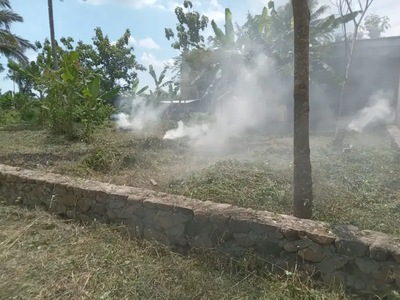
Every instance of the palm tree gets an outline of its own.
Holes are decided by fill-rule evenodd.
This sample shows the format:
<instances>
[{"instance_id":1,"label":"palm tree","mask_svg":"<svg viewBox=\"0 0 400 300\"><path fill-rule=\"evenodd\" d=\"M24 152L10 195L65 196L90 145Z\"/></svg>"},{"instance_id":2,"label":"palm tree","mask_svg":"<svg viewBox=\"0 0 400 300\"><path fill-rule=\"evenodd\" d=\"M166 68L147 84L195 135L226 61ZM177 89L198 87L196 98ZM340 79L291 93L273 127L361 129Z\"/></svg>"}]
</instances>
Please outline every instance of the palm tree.
<instances>
[{"instance_id":1,"label":"palm tree","mask_svg":"<svg viewBox=\"0 0 400 300\"><path fill-rule=\"evenodd\" d=\"M20 37L11 33L10 30L12 23L18 22L23 23L23 18L19 15L11 10L10 0L0 0L0 53L10 59L14 59L24 64L26 64L29 60L24 54L25 50L31 49L36 50L35 46L27 40Z\"/></svg>"},{"instance_id":2,"label":"palm tree","mask_svg":"<svg viewBox=\"0 0 400 300\"><path fill-rule=\"evenodd\" d=\"M53 64L53 69L56 70L58 69L57 50L56 46L55 33L54 25L53 8L53 2L52 0L48 0L48 8L49 18L50 34L52 50Z\"/></svg>"},{"instance_id":3,"label":"palm tree","mask_svg":"<svg viewBox=\"0 0 400 300\"><path fill-rule=\"evenodd\" d=\"M53 64L53 69L56 70L58 69L57 48L57 43L55 37L54 21L53 8L53 2L52 0L48 0L48 8L49 20L50 34L52 50ZM64 0L59 0L62 1ZM82 0L85 1L87 0Z\"/></svg>"}]
</instances>

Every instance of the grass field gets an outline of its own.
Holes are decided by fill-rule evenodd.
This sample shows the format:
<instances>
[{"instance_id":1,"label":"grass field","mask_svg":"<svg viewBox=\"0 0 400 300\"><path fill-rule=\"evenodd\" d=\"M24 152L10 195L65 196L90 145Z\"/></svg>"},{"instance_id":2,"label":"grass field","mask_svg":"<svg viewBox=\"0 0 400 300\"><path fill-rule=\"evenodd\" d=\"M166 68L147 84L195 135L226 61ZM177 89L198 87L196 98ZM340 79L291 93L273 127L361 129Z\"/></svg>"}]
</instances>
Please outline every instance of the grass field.
<instances>
[{"instance_id":1,"label":"grass field","mask_svg":"<svg viewBox=\"0 0 400 300\"><path fill-rule=\"evenodd\" d=\"M278 137L250 134L230 140L224 153L217 153L190 148L184 140L166 141L161 139L165 131L151 131L139 133L121 132L111 128L103 128L96 133L92 143L70 142L61 137L50 136L45 131L17 126L0 130L0 163L50 171L124 185L148 188L171 193L180 194L204 200L229 203L241 206L268 210L273 212L290 214L292 207L292 137ZM353 145L343 152L337 152L327 146L333 138L328 134L311 137L311 150L315 199L314 219L337 223L353 224L362 228L400 235L400 165L397 151L391 147L391 140L385 131L365 134L353 134L347 136L346 143ZM150 178L157 182L156 187L151 183Z\"/></svg>"},{"instance_id":2,"label":"grass field","mask_svg":"<svg viewBox=\"0 0 400 300\"><path fill-rule=\"evenodd\" d=\"M214 299L310 300L334 300L355 299L338 289L332 289L327 286L317 285L297 274L283 277L274 276L262 271L262 267L254 268L255 262L249 259L236 261L217 253L197 253L186 256L182 256L154 243L129 239L124 228L95 224L87 228L73 222L56 218L42 211L13 206L0 205L0 299L119 299L139 299L143 300L160 299L166 300L189 299L197 300Z\"/></svg>"}]
</instances>

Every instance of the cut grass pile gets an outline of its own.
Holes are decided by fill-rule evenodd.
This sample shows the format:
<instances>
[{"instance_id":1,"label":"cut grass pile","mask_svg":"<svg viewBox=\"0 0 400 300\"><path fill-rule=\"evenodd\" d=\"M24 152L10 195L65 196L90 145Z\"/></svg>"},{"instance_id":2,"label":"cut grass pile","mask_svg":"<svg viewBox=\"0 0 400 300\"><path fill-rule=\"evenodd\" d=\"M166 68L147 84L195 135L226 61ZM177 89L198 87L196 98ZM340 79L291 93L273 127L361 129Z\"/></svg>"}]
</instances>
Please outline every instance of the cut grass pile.
<instances>
[{"instance_id":1,"label":"cut grass pile","mask_svg":"<svg viewBox=\"0 0 400 300\"><path fill-rule=\"evenodd\" d=\"M317 285L297 274L281 277L274 276L262 271L262 267L254 268L255 262L250 259L244 260L235 260L212 251L183 256L173 252L162 246L154 243L129 239L124 228L96 224L86 227L74 222L59 219L39 210L29 210L20 207L0 205L0 299L141 299L145 300L156 299L170 300L183 299L218 299L312 300L343 300L352 298L339 289L333 289L323 285Z\"/></svg>"},{"instance_id":2,"label":"cut grass pile","mask_svg":"<svg viewBox=\"0 0 400 300\"><path fill-rule=\"evenodd\" d=\"M104 128L96 132L93 143L71 142L59 137L50 136L44 131L14 127L0 130L0 163L40 169L112 183L153 189L164 192L179 194L200 199L221 202L286 214L292 214L292 137L278 137L250 134L230 140L223 154L189 147L184 140L169 141L161 140L165 131L157 131L137 133L127 132L120 132L110 128ZM349 134L345 142L354 146L343 152L334 151L328 145L333 138L328 135L311 136L311 150L315 199L314 218L333 223L342 223L356 225L363 229L370 229L400 235L400 165L397 151L391 147L391 140L385 131L372 133L358 134ZM151 183L150 178L157 182L156 187Z\"/></svg>"}]
</instances>

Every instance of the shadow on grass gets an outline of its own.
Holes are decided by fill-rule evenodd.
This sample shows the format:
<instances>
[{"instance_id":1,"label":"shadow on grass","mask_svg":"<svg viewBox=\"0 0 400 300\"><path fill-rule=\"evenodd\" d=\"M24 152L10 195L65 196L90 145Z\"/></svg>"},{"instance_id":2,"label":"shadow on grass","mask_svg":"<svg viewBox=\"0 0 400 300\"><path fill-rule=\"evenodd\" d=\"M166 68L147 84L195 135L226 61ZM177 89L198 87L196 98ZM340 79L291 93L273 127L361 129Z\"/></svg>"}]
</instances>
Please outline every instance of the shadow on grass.
<instances>
[{"instance_id":1,"label":"shadow on grass","mask_svg":"<svg viewBox=\"0 0 400 300\"><path fill-rule=\"evenodd\" d=\"M0 127L0 131L16 132L23 131L39 131L43 130L43 127L38 124L32 123L18 123L9 125L1 126Z\"/></svg>"},{"instance_id":2,"label":"shadow on grass","mask_svg":"<svg viewBox=\"0 0 400 300\"><path fill-rule=\"evenodd\" d=\"M30 167L34 168L38 165L54 166L57 162L64 161L77 161L81 159L87 152L67 152L63 155L56 154L50 153L13 153L4 155L0 155L0 163L15 166L21 167L25 167L29 168Z\"/></svg>"}]
</instances>

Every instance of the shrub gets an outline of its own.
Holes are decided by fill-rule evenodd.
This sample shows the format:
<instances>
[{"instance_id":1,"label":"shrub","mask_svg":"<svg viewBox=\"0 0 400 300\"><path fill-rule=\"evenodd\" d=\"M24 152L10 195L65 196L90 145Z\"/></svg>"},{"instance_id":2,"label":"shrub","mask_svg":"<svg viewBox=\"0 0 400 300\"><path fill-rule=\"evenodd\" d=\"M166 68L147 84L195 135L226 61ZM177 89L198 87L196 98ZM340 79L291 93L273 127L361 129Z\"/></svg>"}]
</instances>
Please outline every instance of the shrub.
<instances>
[{"instance_id":1,"label":"shrub","mask_svg":"<svg viewBox=\"0 0 400 300\"><path fill-rule=\"evenodd\" d=\"M39 80L39 84L46 86L47 94L41 101L41 118L45 125L55 134L62 134L72 138L80 137L86 139L90 139L95 126L100 125L110 118L114 111L113 107L105 101L117 95L120 89L113 89L100 95L100 78L95 72L82 68L79 63L79 53L72 51L63 56L63 67L57 71L53 71L47 70ZM82 132L79 132L77 124L81 124L83 128Z\"/></svg>"}]
</instances>

